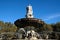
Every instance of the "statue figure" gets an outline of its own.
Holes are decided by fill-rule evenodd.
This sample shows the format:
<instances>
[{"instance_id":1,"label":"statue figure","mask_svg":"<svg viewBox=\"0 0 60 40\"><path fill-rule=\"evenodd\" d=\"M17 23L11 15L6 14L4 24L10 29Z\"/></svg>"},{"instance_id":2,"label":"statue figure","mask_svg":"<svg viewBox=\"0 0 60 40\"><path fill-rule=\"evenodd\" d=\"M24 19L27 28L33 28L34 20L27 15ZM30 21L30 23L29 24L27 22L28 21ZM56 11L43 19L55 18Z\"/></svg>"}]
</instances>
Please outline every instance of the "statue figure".
<instances>
[{"instance_id":1,"label":"statue figure","mask_svg":"<svg viewBox=\"0 0 60 40\"><path fill-rule=\"evenodd\" d=\"M27 8L26 18L33 18L33 13L32 6L31 5L27 6L26 10Z\"/></svg>"}]
</instances>

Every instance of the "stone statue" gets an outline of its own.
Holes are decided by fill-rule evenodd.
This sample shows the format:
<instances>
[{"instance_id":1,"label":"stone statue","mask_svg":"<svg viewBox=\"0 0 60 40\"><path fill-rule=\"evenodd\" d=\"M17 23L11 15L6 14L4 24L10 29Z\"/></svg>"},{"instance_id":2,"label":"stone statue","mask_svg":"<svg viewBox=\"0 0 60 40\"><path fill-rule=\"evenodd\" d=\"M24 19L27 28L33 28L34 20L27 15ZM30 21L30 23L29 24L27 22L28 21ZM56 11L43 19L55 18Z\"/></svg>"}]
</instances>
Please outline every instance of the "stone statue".
<instances>
[{"instance_id":1,"label":"stone statue","mask_svg":"<svg viewBox=\"0 0 60 40\"><path fill-rule=\"evenodd\" d=\"M31 5L27 6L26 10L27 8L26 18L33 18L33 13L32 6Z\"/></svg>"}]
</instances>

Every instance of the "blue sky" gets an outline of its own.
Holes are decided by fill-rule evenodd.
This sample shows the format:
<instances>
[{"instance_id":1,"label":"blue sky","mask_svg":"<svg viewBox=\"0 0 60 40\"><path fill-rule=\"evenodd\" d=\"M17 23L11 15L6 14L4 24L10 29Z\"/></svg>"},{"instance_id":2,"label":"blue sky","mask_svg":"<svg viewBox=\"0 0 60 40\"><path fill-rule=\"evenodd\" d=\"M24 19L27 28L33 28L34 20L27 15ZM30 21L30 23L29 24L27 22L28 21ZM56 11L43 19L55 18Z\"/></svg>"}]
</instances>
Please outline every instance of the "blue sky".
<instances>
[{"instance_id":1,"label":"blue sky","mask_svg":"<svg viewBox=\"0 0 60 40\"><path fill-rule=\"evenodd\" d=\"M14 23L14 21L18 20L16 19L24 18L26 14L26 5L27 7L29 3L32 5L33 9L33 13L35 18L41 19L46 23L50 24L53 23L60 22L60 0L0 0L0 21L9 22Z\"/></svg>"}]
</instances>

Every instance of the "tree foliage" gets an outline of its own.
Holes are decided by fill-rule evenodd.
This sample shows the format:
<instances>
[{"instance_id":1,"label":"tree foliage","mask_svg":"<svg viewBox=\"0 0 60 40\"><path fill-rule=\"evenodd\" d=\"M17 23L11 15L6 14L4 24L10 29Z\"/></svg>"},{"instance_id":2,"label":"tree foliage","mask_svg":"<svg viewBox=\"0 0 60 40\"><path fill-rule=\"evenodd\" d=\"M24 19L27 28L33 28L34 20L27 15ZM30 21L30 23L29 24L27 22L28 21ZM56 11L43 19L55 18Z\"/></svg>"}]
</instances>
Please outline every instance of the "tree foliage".
<instances>
[{"instance_id":1,"label":"tree foliage","mask_svg":"<svg viewBox=\"0 0 60 40\"><path fill-rule=\"evenodd\" d=\"M53 29L53 31L60 32L60 22L55 23L57 24L51 24L51 25Z\"/></svg>"},{"instance_id":2,"label":"tree foliage","mask_svg":"<svg viewBox=\"0 0 60 40\"><path fill-rule=\"evenodd\" d=\"M40 31L55 31L60 32L60 22L55 23L57 24L45 24L41 27L37 28L32 27L29 29L33 29L39 32ZM10 22L6 22L0 21L0 32L14 32L18 29L17 28L14 24ZM24 28L27 29L28 29L28 27Z\"/></svg>"},{"instance_id":3,"label":"tree foliage","mask_svg":"<svg viewBox=\"0 0 60 40\"><path fill-rule=\"evenodd\" d=\"M17 29L17 27L13 24L10 22L6 22L0 21L0 32L15 32Z\"/></svg>"}]
</instances>

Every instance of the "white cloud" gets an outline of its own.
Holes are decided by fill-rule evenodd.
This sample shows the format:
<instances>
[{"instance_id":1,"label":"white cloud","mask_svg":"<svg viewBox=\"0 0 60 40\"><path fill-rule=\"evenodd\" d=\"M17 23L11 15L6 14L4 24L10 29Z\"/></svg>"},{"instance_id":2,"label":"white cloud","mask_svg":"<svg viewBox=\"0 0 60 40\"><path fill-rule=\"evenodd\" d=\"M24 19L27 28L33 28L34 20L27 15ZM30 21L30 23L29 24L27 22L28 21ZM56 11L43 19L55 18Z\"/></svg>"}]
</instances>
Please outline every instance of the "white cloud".
<instances>
[{"instance_id":1,"label":"white cloud","mask_svg":"<svg viewBox=\"0 0 60 40\"><path fill-rule=\"evenodd\" d=\"M55 18L60 17L60 14L54 14L56 15L49 16L45 19L43 20L50 20Z\"/></svg>"}]
</instances>

